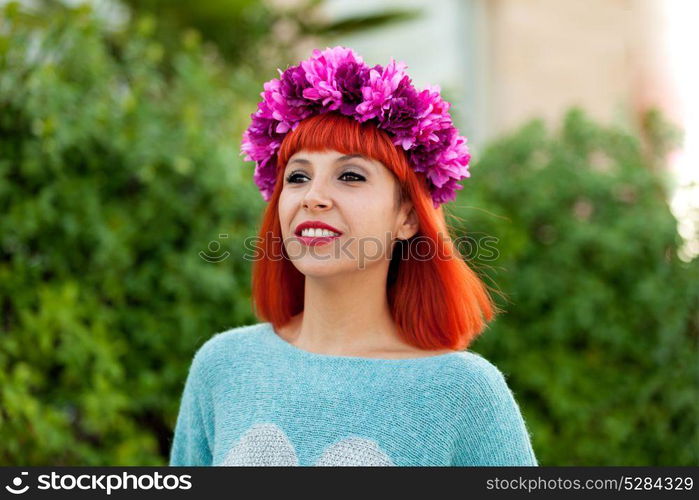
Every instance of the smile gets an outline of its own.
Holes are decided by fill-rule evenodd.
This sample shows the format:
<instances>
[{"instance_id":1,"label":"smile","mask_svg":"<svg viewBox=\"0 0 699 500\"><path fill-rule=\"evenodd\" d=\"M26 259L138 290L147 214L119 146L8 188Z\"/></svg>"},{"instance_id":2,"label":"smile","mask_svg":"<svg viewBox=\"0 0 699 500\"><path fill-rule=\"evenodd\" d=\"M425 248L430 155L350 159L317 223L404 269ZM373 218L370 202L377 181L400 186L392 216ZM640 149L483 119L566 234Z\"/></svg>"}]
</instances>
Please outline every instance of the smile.
<instances>
[{"instance_id":1,"label":"smile","mask_svg":"<svg viewBox=\"0 0 699 500\"><path fill-rule=\"evenodd\" d=\"M338 238L342 235L342 232L336 228L323 221L317 220L307 220L297 225L295 232L294 233L297 239L303 244L309 246L322 245L330 242Z\"/></svg>"},{"instance_id":2,"label":"smile","mask_svg":"<svg viewBox=\"0 0 699 500\"><path fill-rule=\"evenodd\" d=\"M306 236L302 235L300 236L296 236L297 238L302 244L310 246L322 245L330 242L340 237L340 235L336 233L332 233L328 234L324 235L318 236Z\"/></svg>"}]
</instances>

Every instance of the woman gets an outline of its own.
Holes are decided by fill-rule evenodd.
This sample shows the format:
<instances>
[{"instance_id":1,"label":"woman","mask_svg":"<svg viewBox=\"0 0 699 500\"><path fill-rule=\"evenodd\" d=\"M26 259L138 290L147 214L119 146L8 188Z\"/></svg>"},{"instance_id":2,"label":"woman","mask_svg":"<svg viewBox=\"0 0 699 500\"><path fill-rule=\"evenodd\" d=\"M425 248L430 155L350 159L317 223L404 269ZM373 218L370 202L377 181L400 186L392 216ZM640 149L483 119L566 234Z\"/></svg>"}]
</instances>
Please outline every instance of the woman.
<instances>
[{"instance_id":1,"label":"woman","mask_svg":"<svg viewBox=\"0 0 699 500\"><path fill-rule=\"evenodd\" d=\"M209 339L195 355L185 386L170 457L170 465L376 465L538 465L522 415L502 373L491 362L466 349L497 311L481 281L460 256L450 240L441 204L454 199L459 180L469 176L466 139L458 135L437 88L416 91L400 62L370 68L351 49L336 47L318 52L264 85L263 98L243 139L243 152L257 164L254 179L268 205L263 220L253 270L253 300L256 315L264 322L230 329Z\"/></svg>"}]
</instances>

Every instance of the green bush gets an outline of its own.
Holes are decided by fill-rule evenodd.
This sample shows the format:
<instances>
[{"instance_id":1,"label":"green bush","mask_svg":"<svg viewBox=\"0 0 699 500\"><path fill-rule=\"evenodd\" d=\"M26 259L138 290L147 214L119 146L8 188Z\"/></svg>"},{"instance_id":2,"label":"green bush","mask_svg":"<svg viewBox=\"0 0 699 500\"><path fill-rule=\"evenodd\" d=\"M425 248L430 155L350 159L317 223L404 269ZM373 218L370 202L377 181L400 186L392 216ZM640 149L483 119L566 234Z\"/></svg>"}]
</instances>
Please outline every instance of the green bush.
<instances>
[{"instance_id":1,"label":"green bush","mask_svg":"<svg viewBox=\"0 0 699 500\"><path fill-rule=\"evenodd\" d=\"M249 261L242 258L243 242L261 212L263 201L251 180L252 168L239 157L240 133L255 104L237 99L247 75L227 69L190 34L184 37L181 49L164 65L162 47L152 39L153 21L145 18L126 31L110 31L84 8L49 21L27 15L11 4L0 18L0 231L0 465L156 465L165 464L186 373L195 349L218 330L253 321L249 300ZM217 263L201 258L200 251L216 257L230 256Z\"/></svg>"},{"instance_id":2,"label":"green bush","mask_svg":"<svg viewBox=\"0 0 699 500\"><path fill-rule=\"evenodd\" d=\"M532 432L534 447L542 465L698 465L699 441L699 355L697 348L699 317L699 259L687 264L676 257L680 242L676 221L668 208L665 178L634 135L593 124L580 109L573 109L567 114L560 131L550 134L541 120L534 120L509 136L490 144L473 167L473 180L465 182L452 211L458 230L487 245L469 254L489 285L503 293L494 295L506 313L498 317L471 348L486 355L506 373ZM657 127L649 132L657 151L667 130ZM498 237L496 245L483 239L485 235Z\"/></svg>"}]
</instances>

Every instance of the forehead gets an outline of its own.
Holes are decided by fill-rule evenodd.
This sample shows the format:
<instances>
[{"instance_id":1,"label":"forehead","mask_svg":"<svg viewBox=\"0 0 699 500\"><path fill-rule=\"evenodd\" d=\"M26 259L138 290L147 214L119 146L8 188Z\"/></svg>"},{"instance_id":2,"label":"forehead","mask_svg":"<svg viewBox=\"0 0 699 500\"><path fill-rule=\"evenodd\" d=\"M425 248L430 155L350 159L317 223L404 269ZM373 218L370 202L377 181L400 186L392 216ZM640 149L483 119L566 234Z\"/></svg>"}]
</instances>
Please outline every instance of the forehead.
<instances>
[{"instance_id":1,"label":"forehead","mask_svg":"<svg viewBox=\"0 0 699 500\"><path fill-rule=\"evenodd\" d=\"M381 163L362 154L358 153L343 153L335 150L319 151L313 151L301 150L290 156L287 166L292 164L299 165L328 164L338 163L351 160L358 160L374 166L378 172Z\"/></svg>"}]
</instances>

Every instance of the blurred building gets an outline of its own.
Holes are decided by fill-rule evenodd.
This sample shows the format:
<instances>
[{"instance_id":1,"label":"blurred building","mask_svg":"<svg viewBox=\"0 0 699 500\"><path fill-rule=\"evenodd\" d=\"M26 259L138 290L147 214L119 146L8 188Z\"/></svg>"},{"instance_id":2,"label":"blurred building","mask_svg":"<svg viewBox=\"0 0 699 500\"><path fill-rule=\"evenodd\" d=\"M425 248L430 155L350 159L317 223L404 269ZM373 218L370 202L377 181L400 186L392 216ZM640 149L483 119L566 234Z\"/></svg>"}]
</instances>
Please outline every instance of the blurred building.
<instances>
[{"instance_id":1,"label":"blurred building","mask_svg":"<svg viewBox=\"0 0 699 500\"><path fill-rule=\"evenodd\" d=\"M677 111L663 58L661 1L653 0L436 0L428 2L415 0L358 2L350 0L327 0L326 14L335 19L357 14L399 8L418 9L423 13L418 19L354 36L338 37L337 43L355 48L371 64L385 64L391 56L406 62L415 83L421 87L429 83L440 84L448 99L453 102L454 116L474 149L490 138L517 126L531 117L541 117L554 125L568 107L578 104L594 117L604 121L632 127L640 111L655 104L673 115Z\"/></svg>"}]
</instances>

